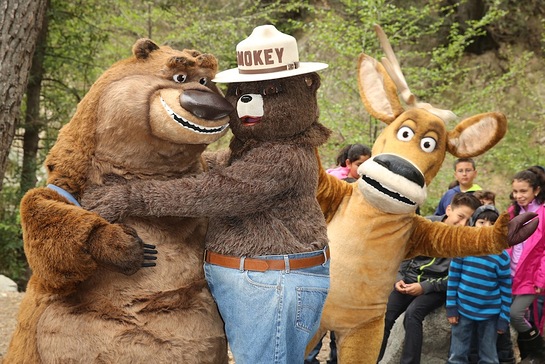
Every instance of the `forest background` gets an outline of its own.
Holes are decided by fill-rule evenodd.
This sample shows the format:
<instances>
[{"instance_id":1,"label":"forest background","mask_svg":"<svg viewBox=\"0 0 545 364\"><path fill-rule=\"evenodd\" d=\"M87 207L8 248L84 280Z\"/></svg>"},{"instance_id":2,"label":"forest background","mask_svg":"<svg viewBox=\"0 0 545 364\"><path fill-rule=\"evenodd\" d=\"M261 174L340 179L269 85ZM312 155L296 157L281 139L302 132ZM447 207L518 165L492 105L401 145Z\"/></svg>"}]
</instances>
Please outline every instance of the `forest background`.
<instances>
[{"instance_id":1,"label":"forest background","mask_svg":"<svg viewBox=\"0 0 545 364\"><path fill-rule=\"evenodd\" d=\"M45 185L44 158L55 141L59 129L69 121L77 105L100 74L116 61L131 56L131 47L138 38L146 37L178 49L191 48L216 55L220 62L220 70L236 67L235 45L249 35L255 26L273 23L279 30L297 37L301 61L328 62L329 68L320 73L322 80L319 96L321 122L333 130L333 135L320 151L324 167L334 166L337 152L346 144L359 142L371 146L384 125L368 115L361 103L357 87L356 64L359 54L363 52L378 59L383 56L372 26L376 23L381 25L389 37L411 89L420 100L451 110L462 119L482 112L499 111L507 115L509 130L503 140L489 152L476 158L478 174L476 183L497 193L497 205L504 210L509 204L510 182L514 173L529 166L545 164L545 4L540 0L335 0L266 0L260 1L228 0L0 0L0 133L0 273L11 277L24 289L29 272L24 255L18 209L20 199L29 188ZM436 179L428 188L428 200L421 209L423 215L432 214L442 194L453 179L452 156L448 155ZM230 136L208 147L213 150L227 147Z\"/></svg>"}]
</instances>

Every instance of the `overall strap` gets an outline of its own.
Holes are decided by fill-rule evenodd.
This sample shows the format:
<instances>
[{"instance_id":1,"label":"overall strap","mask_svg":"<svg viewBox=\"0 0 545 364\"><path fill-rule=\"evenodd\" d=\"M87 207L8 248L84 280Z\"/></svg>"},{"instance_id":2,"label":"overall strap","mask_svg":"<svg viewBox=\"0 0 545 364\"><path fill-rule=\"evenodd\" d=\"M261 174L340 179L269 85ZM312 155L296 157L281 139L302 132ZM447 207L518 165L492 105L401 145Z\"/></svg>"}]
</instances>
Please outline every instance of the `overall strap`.
<instances>
[{"instance_id":1,"label":"overall strap","mask_svg":"<svg viewBox=\"0 0 545 364\"><path fill-rule=\"evenodd\" d=\"M68 192L65 190L64 189L52 184L48 184L47 187L55 191L64 197L73 204L79 207L81 207L80 203Z\"/></svg>"}]
</instances>

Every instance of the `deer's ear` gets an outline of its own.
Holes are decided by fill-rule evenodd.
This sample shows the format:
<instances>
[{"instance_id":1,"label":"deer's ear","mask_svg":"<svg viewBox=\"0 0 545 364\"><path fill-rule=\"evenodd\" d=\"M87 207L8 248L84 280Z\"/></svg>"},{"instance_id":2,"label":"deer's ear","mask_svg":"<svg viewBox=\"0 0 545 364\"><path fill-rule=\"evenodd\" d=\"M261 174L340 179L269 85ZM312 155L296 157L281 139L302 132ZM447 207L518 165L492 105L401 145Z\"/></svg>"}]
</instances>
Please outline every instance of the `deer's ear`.
<instances>
[{"instance_id":1,"label":"deer's ear","mask_svg":"<svg viewBox=\"0 0 545 364\"><path fill-rule=\"evenodd\" d=\"M452 130L448 132L448 137L447 150L453 155L459 158L473 157L482 154L490 149L502 139L507 130L507 118L501 113L490 112L476 115L466 119L461 122Z\"/></svg>"},{"instance_id":2,"label":"deer's ear","mask_svg":"<svg viewBox=\"0 0 545 364\"><path fill-rule=\"evenodd\" d=\"M397 90L395 85L383 66L373 58L367 55L362 53L359 58L358 63L358 84L361 99L367 111L375 118L389 124L404 111L397 95Z\"/></svg>"}]
</instances>

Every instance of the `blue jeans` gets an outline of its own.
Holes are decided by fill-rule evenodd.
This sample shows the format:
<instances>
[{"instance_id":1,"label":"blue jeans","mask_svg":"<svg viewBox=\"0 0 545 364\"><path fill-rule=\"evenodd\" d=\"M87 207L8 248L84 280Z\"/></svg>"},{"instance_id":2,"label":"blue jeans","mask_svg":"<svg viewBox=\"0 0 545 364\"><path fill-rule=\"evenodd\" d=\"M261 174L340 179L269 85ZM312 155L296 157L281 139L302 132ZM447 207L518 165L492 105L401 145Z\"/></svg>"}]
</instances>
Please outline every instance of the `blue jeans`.
<instances>
[{"instance_id":1,"label":"blue jeans","mask_svg":"<svg viewBox=\"0 0 545 364\"><path fill-rule=\"evenodd\" d=\"M204 266L206 279L224 322L227 339L236 364L288 364L304 362L306 346L318 329L323 307L329 288L329 260L325 263L314 267L295 270L286 269L282 271L274 270L260 272L227 268L207 263ZM283 259L289 264L287 258L300 258L324 254L323 249L315 252L284 255L276 255L256 258Z\"/></svg>"},{"instance_id":2,"label":"blue jeans","mask_svg":"<svg viewBox=\"0 0 545 364\"><path fill-rule=\"evenodd\" d=\"M468 356L470 352L472 333L475 327L477 333L479 360L479 364L497 364L499 361L496 347L497 337L497 317L491 319L480 321L472 320L460 315L458 324L451 327L451 343L448 364L457 364L468 363Z\"/></svg>"},{"instance_id":3,"label":"blue jeans","mask_svg":"<svg viewBox=\"0 0 545 364\"><path fill-rule=\"evenodd\" d=\"M515 363L515 356L513 344L510 333L510 330L508 330L502 334L497 335L496 347L498 358L499 363ZM471 348L469 356L469 364L478 364L479 362L478 344L477 333L476 329L474 329L471 342Z\"/></svg>"}]
</instances>

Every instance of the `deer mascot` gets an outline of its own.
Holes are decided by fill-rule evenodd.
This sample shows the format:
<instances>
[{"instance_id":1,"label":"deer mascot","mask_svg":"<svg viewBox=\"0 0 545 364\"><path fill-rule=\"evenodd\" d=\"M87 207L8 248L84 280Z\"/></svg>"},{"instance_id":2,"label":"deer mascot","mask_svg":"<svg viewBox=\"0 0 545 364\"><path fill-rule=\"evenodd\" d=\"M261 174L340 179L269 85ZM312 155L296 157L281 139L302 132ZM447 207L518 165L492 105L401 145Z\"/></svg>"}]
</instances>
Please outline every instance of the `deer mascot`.
<instances>
[{"instance_id":1,"label":"deer mascot","mask_svg":"<svg viewBox=\"0 0 545 364\"><path fill-rule=\"evenodd\" d=\"M365 107L371 115L387 124L373 145L371 158L362 164L357 171L362 177L355 183L349 184L321 171L318 198L327 219L331 253L331 286L325 305L319 330L307 348L312 348L327 330L335 331L340 362L344 364L362 363L367 364L376 362L384 331L384 316L388 296L393 286L401 260L420 255L438 257L447 257L496 253L521 240L521 235L528 236L535 230L537 220L523 227L523 223L536 215L524 216L524 222L511 221L505 212L492 228L452 227L442 223L433 223L414 212L426 200L426 189L439 170L447 152L457 157L473 157L486 152L502 138L506 131L506 118L501 113L487 113L473 116L461 122L448 132L446 122L454 118L452 112L435 108L428 104L419 103L409 89L394 54L384 33L377 25L376 30L387 57L380 63L368 55L362 54L359 59L358 77L360 94ZM407 107L405 110L396 95L399 91Z\"/></svg>"}]
</instances>

